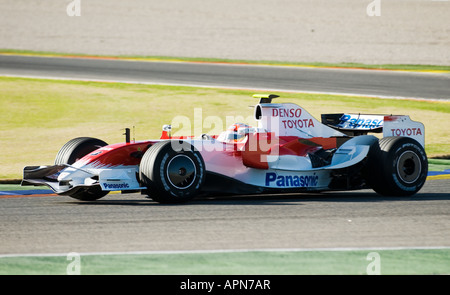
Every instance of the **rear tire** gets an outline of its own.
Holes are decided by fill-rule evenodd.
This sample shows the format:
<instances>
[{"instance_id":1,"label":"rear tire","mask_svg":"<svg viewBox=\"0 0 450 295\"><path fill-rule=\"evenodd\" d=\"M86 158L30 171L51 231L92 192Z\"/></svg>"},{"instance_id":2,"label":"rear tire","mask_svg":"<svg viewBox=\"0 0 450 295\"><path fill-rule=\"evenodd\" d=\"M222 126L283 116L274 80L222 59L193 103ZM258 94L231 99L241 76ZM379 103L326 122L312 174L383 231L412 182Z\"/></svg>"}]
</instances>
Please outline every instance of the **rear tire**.
<instances>
[{"instance_id":1,"label":"rear tire","mask_svg":"<svg viewBox=\"0 0 450 295\"><path fill-rule=\"evenodd\" d=\"M66 164L71 165L86 155L101 147L109 145L107 143L99 139L88 137L78 137L80 138L75 138L66 143L59 151L56 156L55 161L55 165L62 165ZM69 195L71 197L79 200L86 201L93 201L101 198L107 195L108 191L101 190L100 186L92 186L94 187L83 190L80 190Z\"/></svg>"},{"instance_id":2,"label":"rear tire","mask_svg":"<svg viewBox=\"0 0 450 295\"><path fill-rule=\"evenodd\" d=\"M365 171L366 179L373 190L382 195L389 196L410 196L418 192L424 184L428 173L428 163L425 151L421 145L414 139L407 137L386 137L373 144L368 156L368 163Z\"/></svg>"},{"instance_id":3,"label":"rear tire","mask_svg":"<svg viewBox=\"0 0 450 295\"><path fill-rule=\"evenodd\" d=\"M198 194L205 179L205 165L201 155L193 146L186 142L180 141L173 142L171 141L163 141L155 144L147 150L142 159L140 165L139 173L141 185L147 187L147 194L155 201L161 203L181 203L186 202L192 199Z\"/></svg>"}]
</instances>

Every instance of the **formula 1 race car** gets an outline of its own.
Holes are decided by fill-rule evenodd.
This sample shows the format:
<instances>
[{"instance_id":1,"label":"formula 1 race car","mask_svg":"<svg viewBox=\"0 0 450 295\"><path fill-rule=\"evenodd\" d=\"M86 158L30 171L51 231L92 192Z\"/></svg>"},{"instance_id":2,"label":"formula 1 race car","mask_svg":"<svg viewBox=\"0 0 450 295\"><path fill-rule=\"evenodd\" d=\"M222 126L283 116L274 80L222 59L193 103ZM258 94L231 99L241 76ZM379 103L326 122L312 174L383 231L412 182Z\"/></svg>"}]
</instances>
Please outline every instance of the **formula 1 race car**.
<instances>
[{"instance_id":1,"label":"formula 1 race car","mask_svg":"<svg viewBox=\"0 0 450 295\"><path fill-rule=\"evenodd\" d=\"M314 192L371 188L381 195L410 196L418 192L425 183L428 169L427 157L424 148L424 125L403 115L376 115L344 113L323 114L320 122L300 106L292 103L271 103L277 95L253 95L260 100L254 108L254 119L257 123L256 128L239 122L217 135L183 136L172 136L170 125L165 125L160 139L141 141L130 140L130 131L127 127L125 142L109 145L102 140L86 137L72 139L63 146L56 156L54 166L29 166L24 168L22 185L47 185L58 195L67 195L80 200L91 201L101 198L111 191L140 192L161 203L174 203L185 202L200 194L248 194ZM368 133L379 133L383 138L377 137Z\"/></svg>"}]
</instances>

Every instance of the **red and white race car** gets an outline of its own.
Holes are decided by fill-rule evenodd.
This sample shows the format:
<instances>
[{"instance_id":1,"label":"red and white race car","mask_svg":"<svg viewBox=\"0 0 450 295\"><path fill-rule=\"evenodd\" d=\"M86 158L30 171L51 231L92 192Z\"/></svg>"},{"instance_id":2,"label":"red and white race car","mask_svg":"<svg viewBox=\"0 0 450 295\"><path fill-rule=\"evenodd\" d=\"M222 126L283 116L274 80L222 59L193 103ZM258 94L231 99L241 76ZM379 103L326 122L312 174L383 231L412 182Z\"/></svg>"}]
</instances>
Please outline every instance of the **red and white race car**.
<instances>
[{"instance_id":1,"label":"red and white race car","mask_svg":"<svg viewBox=\"0 0 450 295\"><path fill-rule=\"evenodd\" d=\"M29 166L24 168L22 185L47 185L56 193L87 201L99 199L112 191L140 191L159 203L174 203L188 201L200 194L247 194L309 192L371 188L382 195L403 196L413 195L420 190L426 180L428 168L427 158L424 148L424 125L403 115L323 114L320 122L300 106L292 103L271 103L277 95L254 95L260 101L254 108L254 119L258 122L256 127L238 123L217 135L185 136L171 136L170 125L165 125L160 139L141 141L130 140L129 129L127 129L125 142L110 145L98 139L86 137L72 139L59 150L53 166ZM382 133L382 139L368 133L372 133Z\"/></svg>"}]
</instances>

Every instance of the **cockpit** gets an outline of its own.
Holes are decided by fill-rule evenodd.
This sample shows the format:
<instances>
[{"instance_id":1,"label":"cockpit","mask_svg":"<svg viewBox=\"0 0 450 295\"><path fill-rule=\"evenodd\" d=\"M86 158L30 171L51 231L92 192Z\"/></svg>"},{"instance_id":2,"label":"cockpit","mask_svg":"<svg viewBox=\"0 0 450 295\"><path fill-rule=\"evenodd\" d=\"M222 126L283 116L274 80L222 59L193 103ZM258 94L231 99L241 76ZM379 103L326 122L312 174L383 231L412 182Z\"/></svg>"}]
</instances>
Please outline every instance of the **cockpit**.
<instances>
[{"instance_id":1,"label":"cockpit","mask_svg":"<svg viewBox=\"0 0 450 295\"><path fill-rule=\"evenodd\" d=\"M247 134L255 132L255 128L243 123L236 123L232 125L228 127L228 129L222 132L217 138L217 140L222 142L229 143L237 143L242 142L245 138Z\"/></svg>"}]
</instances>

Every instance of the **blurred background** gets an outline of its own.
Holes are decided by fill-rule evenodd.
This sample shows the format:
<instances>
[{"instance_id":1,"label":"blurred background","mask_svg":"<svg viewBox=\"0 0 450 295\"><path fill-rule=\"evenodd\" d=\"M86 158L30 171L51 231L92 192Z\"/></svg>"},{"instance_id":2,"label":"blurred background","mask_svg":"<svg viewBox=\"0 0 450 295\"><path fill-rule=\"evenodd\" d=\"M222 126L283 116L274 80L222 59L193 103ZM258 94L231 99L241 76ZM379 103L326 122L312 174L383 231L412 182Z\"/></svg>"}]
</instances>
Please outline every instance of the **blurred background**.
<instances>
[{"instance_id":1,"label":"blurred background","mask_svg":"<svg viewBox=\"0 0 450 295\"><path fill-rule=\"evenodd\" d=\"M167 0L163 1L149 0L134 0L130 1L112 0L105 1L99 0L0 0L0 49L12 49L107 55L165 56L308 62L353 62L373 64L419 64L450 65L450 2L441 0L290 0ZM373 12L378 12L379 16L368 13L368 9ZM74 15L78 7L79 16Z\"/></svg>"}]
</instances>

